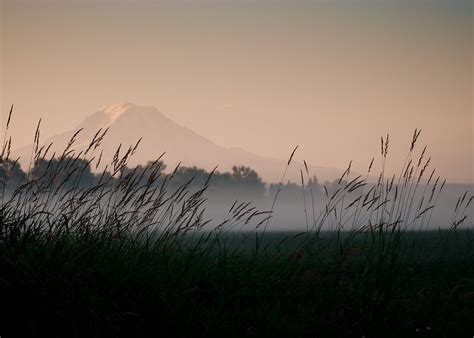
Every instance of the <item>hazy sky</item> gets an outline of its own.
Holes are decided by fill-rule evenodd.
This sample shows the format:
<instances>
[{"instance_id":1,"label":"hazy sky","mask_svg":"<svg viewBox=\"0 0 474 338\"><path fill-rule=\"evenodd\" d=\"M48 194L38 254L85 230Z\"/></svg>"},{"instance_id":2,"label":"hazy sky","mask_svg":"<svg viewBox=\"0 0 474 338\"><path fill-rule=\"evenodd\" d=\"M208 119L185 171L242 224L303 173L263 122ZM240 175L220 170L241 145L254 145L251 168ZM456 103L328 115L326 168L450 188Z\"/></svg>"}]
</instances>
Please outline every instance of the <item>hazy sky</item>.
<instances>
[{"instance_id":1,"label":"hazy sky","mask_svg":"<svg viewBox=\"0 0 474 338\"><path fill-rule=\"evenodd\" d=\"M10 104L15 103L14 142L18 147L31 142L38 117L43 117L43 134L50 135L73 127L100 107L126 100L141 105L154 105L170 118L223 146L235 146L266 156L286 158L294 145L300 144L298 158L315 165L343 167L353 158L356 169L364 170L373 155L378 153L380 135L390 132L391 164L401 167L414 128L422 128L422 143L426 144L440 173L452 181L473 181L473 1L300 1L296 0L146 1L28 1L0 0L1 109L5 115Z\"/></svg>"}]
</instances>

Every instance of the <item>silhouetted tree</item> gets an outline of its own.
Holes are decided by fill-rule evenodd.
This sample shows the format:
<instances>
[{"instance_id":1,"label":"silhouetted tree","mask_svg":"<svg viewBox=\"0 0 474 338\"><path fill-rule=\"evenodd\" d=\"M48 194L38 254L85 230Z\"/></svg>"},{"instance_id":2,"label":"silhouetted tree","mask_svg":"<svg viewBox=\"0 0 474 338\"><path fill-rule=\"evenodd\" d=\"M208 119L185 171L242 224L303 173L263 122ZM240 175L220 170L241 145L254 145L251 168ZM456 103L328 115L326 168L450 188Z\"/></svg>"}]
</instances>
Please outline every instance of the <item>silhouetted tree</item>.
<instances>
[{"instance_id":1,"label":"silhouetted tree","mask_svg":"<svg viewBox=\"0 0 474 338\"><path fill-rule=\"evenodd\" d=\"M232 178L240 188L244 192L246 192L256 196L257 197L263 197L265 193L265 185L261 177L254 170L249 167L241 166L232 166L232 172L231 176Z\"/></svg>"},{"instance_id":2,"label":"silhouetted tree","mask_svg":"<svg viewBox=\"0 0 474 338\"><path fill-rule=\"evenodd\" d=\"M281 191L278 197L284 200L294 200L292 201L298 200L303 197L302 196L302 188L300 184L297 184L293 182L288 181L287 183L282 185L281 187ZM278 189L280 185L277 183L270 183L268 191L269 197L273 198L277 193Z\"/></svg>"},{"instance_id":3,"label":"silhouetted tree","mask_svg":"<svg viewBox=\"0 0 474 338\"><path fill-rule=\"evenodd\" d=\"M50 160L42 159L37 160L32 168L31 168L29 177L33 180L38 180L55 188L59 186L63 186L69 188L82 188L93 185L95 182L96 177L91 171L89 162L85 159L80 159L76 157L67 157L63 159L57 159L55 158Z\"/></svg>"},{"instance_id":4,"label":"silhouetted tree","mask_svg":"<svg viewBox=\"0 0 474 338\"><path fill-rule=\"evenodd\" d=\"M175 172L170 182L171 188L178 188L185 184L189 183L189 187L194 188L201 188L209 178L210 173L203 169L202 169L195 166L191 167L179 167Z\"/></svg>"},{"instance_id":5,"label":"silhouetted tree","mask_svg":"<svg viewBox=\"0 0 474 338\"><path fill-rule=\"evenodd\" d=\"M167 167L162 160L158 161L150 161L143 165L139 165L134 168L125 167L122 172L122 176L133 175L135 184L142 184L140 185L150 184L156 186L160 184L163 180L165 175L164 171Z\"/></svg>"},{"instance_id":6,"label":"silhouetted tree","mask_svg":"<svg viewBox=\"0 0 474 338\"><path fill-rule=\"evenodd\" d=\"M2 159L0 162L0 189L10 190L14 189L19 185L26 182L26 174L22 170L19 164L15 161Z\"/></svg>"}]
</instances>

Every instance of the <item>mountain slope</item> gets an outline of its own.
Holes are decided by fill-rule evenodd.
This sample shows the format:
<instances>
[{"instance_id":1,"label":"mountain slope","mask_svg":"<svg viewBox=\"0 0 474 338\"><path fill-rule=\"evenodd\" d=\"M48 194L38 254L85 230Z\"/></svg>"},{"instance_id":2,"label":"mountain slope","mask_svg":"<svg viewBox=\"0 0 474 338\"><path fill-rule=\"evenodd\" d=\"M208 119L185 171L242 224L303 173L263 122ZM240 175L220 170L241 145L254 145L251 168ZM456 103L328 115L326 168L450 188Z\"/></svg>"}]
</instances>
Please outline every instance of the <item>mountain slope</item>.
<instances>
[{"instance_id":1,"label":"mountain slope","mask_svg":"<svg viewBox=\"0 0 474 338\"><path fill-rule=\"evenodd\" d=\"M70 139L78 129L82 129L73 148L77 151L85 150L88 146L94 135L100 128L110 128L108 133L102 144L103 152L103 162L107 163L111 161L117 147L121 144L123 149L135 144L141 136L142 140L136 153L128 164L132 166L145 163L156 158L164 152L167 152L163 159L170 170L179 162L186 166L195 166L208 170L218 165L220 171L229 171L233 165L245 165L255 169L267 182L279 182L286 165L286 160L282 160L264 157L236 148L224 148L197 134L188 128L181 126L165 116L154 107L144 107L125 102L104 108L89 116L79 125L74 129L52 137L40 143L46 145L53 143L50 153L61 153ZM321 167L310 167L311 173L317 176L320 181L331 180L341 175L342 170L338 169ZM22 148L15 152L23 160L19 161L25 166L30 158L32 146ZM295 161L290 168L287 179L297 180L301 164Z\"/></svg>"}]
</instances>

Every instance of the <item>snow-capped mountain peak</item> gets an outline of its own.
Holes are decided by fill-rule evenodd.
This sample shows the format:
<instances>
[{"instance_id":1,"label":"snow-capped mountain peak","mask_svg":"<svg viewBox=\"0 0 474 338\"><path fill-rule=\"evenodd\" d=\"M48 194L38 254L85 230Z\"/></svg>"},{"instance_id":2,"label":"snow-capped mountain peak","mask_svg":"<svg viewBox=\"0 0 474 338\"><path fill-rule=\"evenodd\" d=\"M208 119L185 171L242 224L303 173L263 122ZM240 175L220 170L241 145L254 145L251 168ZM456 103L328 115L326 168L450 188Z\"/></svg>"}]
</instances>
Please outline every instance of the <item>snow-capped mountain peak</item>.
<instances>
[{"instance_id":1,"label":"snow-capped mountain peak","mask_svg":"<svg viewBox=\"0 0 474 338\"><path fill-rule=\"evenodd\" d=\"M105 107L101 109L106 115L111 123L114 123L117 119L128 111L132 110L136 110L136 106L128 102L123 102L121 103L120 103Z\"/></svg>"},{"instance_id":2,"label":"snow-capped mountain peak","mask_svg":"<svg viewBox=\"0 0 474 338\"><path fill-rule=\"evenodd\" d=\"M226 148L219 145L187 128L176 123L167 117L154 107L136 105L129 102L120 102L100 109L85 119L77 127L43 141L45 145L52 143L51 153L61 153L77 130L82 129L81 133L77 135L73 150L80 151L88 148L91 140L98 129L109 128L107 135L101 145L103 149L103 163L109 163L116 152L117 146L121 144L125 148L136 143L138 139L142 138L139 149L129 162L131 166L145 163L156 158L166 151L165 161L172 169L178 162L189 167L194 165L207 170L211 170L218 164L220 170L230 170L233 165L244 165L252 167L268 181L278 181L286 165L286 160L281 160L264 157L239 149ZM331 179L339 176L342 170L331 168L314 167L314 173L322 180ZM25 160L30 158L32 145L18 150L18 155ZM294 175L289 174L288 178L299 177L299 169L296 162L294 168Z\"/></svg>"}]
</instances>

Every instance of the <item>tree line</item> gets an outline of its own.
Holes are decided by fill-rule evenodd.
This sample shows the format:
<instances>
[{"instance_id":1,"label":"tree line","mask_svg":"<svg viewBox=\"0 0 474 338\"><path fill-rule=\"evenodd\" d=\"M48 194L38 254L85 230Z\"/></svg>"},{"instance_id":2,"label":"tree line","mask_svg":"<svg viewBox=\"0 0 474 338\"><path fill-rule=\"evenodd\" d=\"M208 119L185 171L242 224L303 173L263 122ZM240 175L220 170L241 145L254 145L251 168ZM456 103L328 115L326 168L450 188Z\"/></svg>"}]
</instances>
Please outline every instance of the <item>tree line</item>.
<instances>
[{"instance_id":1,"label":"tree line","mask_svg":"<svg viewBox=\"0 0 474 338\"><path fill-rule=\"evenodd\" d=\"M162 161L151 162L131 168L124 165L117 174L111 169L100 172L93 172L89 161L76 157L65 157L60 159L54 158L49 160L43 159L36 160L28 170L24 171L17 162L7 159L0 159L0 181L4 191L11 191L23 184L37 180L47 181L51 189L55 189L60 185L68 189L85 189L104 182L113 184L119 181L119 176L124 177L132 174L135 178L135 184L146 184L151 181L154 174L153 185L159 186L164 180L168 180L168 189L177 189L185 185L190 188L200 188L208 182L208 193L232 193L238 195L247 195L257 199L275 195L279 189L284 192L283 198L295 199L302 197L302 184L292 182L267 184L257 172L248 166L233 166L230 172L221 172L217 170L210 172L195 166L191 167L179 166L169 173L164 173L168 166ZM305 182L305 189L310 188L315 196L321 196L325 193L323 187L314 175Z\"/></svg>"}]
</instances>

